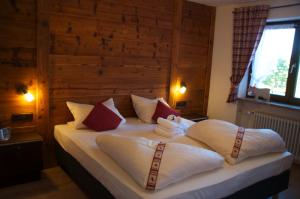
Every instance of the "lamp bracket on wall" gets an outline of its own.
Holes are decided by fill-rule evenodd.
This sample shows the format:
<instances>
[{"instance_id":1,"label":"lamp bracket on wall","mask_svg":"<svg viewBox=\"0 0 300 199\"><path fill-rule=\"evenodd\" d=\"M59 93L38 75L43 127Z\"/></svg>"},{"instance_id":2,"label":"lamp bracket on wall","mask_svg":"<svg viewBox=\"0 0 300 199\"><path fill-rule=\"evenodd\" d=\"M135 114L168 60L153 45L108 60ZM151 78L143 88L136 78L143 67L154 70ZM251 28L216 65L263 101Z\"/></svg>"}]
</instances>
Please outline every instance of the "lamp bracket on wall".
<instances>
[{"instance_id":1,"label":"lamp bracket on wall","mask_svg":"<svg viewBox=\"0 0 300 199\"><path fill-rule=\"evenodd\" d=\"M18 83L17 85L16 83L16 90L18 94L23 95L24 95L24 99L28 102L32 102L34 99L34 95L31 94L28 89L28 86L22 83Z\"/></svg>"},{"instance_id":2,"label":"lamp bracket on wall","mask_svg":"<svg viewBox=\"0 0 300 199\"><path fill-rule=\"evenodd\" d=\"M26 94L28 92L28 88L25 84L21 83L17 83L19 84L16 84L16 90L18 94Z\"/></svg>"}]
</instances>

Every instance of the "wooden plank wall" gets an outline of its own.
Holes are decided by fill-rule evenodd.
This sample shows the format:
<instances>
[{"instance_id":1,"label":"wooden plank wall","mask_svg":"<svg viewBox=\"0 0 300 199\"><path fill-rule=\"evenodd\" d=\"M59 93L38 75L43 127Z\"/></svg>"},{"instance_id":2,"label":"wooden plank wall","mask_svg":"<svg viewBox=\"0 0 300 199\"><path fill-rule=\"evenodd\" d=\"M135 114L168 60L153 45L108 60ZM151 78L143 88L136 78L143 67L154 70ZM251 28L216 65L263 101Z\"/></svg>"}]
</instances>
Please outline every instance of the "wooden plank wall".
<instances>
[{"instance_id":1,"label":"wooden plank wall","mask_svg":"<svg viewBox=\"0 0 300 199\"><path fill-rule=\"evenodd\" d=\"M29 86L30 93L36 94L36 16L36 11L35 0L17 0L19 1L2 0L0 4L0 97L0 126L8 126L12 127L18 131L24 131L36 129L36 117L35 113L33 122L11 123L11 113L20 113L27 112L36 113L36 106L35 102L25 102L22 95L17 94L16 89L16 84L23 83Z\"/></svg>"},{"instance_id":2,"label":"wooden plank wall","mask_svg":"<svg viewBox=\"0 0 300 199\"><path fill-rule=\"evenodd\" d=\"M187 101L187 107L181 111L184 113L191 113L189 112L199 113L206 115L207 111L208 95L210 79L212 53L214 28L215 14L215 7L206 6L192 2L184 1L177 10L176 16L181 16L176 18L175 19L174 23L176 26L174 29L174 41L176 41L173 45L173 52L172 67L171 86L170 101L174 107L175 101ZM176 83L180 83L181 81L185 82L188 90L185 95L173 95Z\"/></svg>"},{"instance_id":3,"label":"wooden plank wall","mask_svg":"<svg viewBox=\"0 0 300 199\"><path fill-rule=\"evenodd\" d=\"M201 5L181 0L72 0L20 0L16 1L4 0L0 4L0 96L0 124L6 126L36 128L43 135L46 144L51 144L53 140L53 126L73 119L65 104L67 100L85 103L95 103L113 97L121 113L125 116L135 116L130 100L131 93L147 97L166 97L174 105L177 100L188 100L188 106L183 112L195 112L206 114L209 84L215 8ZM21 82L30 86L30 90L35 94L37 100L28 104L17 95L14 87L17 82ZM13 112L34 112L34 121L29 123L10 123L10 117ZM172 86L181 80L187 83L188 89L186 95L174 97Z\"/></svg>"},{"instance_id":4,"label":"wooden plank wall","mask_svg":"<svg viewBox=\"0 0 300 199\"><path fill-rule=\"evenodd\" d=\"M120 1L112 0L96 1L92 0L78 1L66 1L52 0L49 5L50 51L50 112L51 124L55 124L65 122L70 119L70 115L65 104L66 100L87 103L95 103L113 96L118 108L124 116L135 116L130 100L130 93L151 97L168 97L168 91L172 36L173 8L174 0L152 1L135 0L137 1L125 0Z\"/></svg>"}]
</instances>

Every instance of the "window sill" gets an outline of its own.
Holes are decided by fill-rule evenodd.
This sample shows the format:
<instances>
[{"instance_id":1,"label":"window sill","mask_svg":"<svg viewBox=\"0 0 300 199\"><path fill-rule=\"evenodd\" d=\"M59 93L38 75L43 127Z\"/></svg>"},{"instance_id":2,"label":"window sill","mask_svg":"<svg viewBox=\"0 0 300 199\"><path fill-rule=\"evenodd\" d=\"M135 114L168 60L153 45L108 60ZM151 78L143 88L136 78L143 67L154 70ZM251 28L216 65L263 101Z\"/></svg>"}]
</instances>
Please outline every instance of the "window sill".
<instances>
[{"instance_id":1,"label":"window sill","mask_svg":"<svg viewBox=\"0 0 300 199\"><path fill-rule=\"evenodd\" d=\"M268 102L261 100L256 100L252 98L238 98L239 101L245 101L259 104L263 104L277 107L290 109L292 110L296 110L300 111L300 106L298 106L287 104L276 102Z\"/></svg>"}]
</instances>

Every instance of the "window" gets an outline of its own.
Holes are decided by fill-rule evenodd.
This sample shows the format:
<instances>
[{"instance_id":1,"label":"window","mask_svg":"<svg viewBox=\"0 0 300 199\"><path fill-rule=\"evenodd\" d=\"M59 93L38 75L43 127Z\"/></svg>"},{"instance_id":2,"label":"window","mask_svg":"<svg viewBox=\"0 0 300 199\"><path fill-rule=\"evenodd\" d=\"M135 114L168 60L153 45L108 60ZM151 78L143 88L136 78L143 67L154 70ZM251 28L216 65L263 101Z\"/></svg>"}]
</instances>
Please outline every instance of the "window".
<instances>
[{"instance_id":1,"label":"window","mask_svg":"<svg viewBox=\"0 0 300 199\"><path fill-rule=\"evenodd\" d=\"M300 21L294 21L292 22L287 22L267 23L250 69L250 77L249 86L259 88L270 88L271 100L300 105L300 71L299 67L300 47Z\"/></svg>"}]
</instances>

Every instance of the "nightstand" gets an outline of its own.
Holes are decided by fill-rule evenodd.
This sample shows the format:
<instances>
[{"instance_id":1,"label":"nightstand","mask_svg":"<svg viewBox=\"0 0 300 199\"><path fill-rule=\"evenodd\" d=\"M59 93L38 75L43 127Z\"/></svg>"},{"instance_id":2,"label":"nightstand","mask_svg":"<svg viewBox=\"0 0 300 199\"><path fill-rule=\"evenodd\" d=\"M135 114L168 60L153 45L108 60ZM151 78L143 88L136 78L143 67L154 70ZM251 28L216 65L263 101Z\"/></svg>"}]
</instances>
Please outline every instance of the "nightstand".
<instances>
[{"instance_id":1,"label":"nightstand","mask_svg":"<svg viewBox=\"0 0 300 199\"><path fill-rule=\"evenodd\" d=\"M41 136L36 133L32 132L33 133L12 133L10 140L6 141L0 141L0 187L23 183L34 180L40 179L40 172L43 168L42 153L42 147L43 141Z\"/></svg>"},{"instance_id":2,"label":"nightstand","mask_svg":"<svg viewBox=\"0 0 300 199\"><path fill-rule=\"evenodd\" d=\"M196 122L202 121L208 119L208 116L203 115L196 113L192 113L190 114L185 114L180 117L182 117L193 121Z\"/></svg>"}]
</instances>

